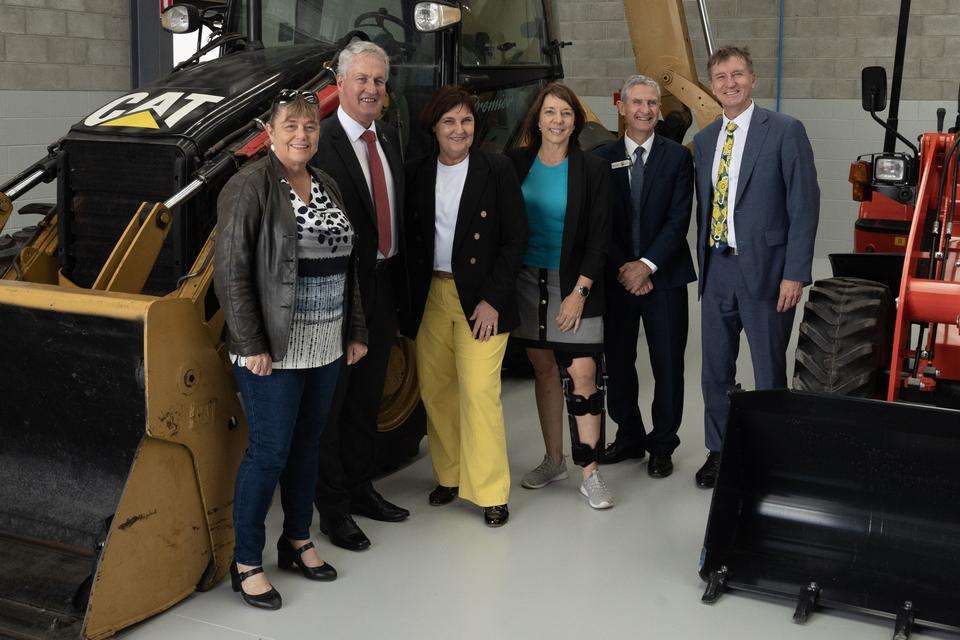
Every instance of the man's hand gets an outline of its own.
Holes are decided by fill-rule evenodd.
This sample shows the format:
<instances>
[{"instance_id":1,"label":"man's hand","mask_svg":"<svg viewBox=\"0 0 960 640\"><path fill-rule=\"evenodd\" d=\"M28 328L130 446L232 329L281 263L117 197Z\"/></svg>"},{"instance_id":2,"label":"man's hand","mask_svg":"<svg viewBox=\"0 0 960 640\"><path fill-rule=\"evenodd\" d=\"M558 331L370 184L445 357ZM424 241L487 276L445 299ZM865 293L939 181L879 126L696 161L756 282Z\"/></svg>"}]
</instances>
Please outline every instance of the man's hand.
<instances>
[{"instance_id":1,"label":"man's hand","mask_svg":"<svg viewBox=\"0 0 960 640\"><path fill-rule=\"evenodd\" d=\"M272 371L272 359L269 353L263 353L245 357L245 368L256 375L261 376L269 376Z\"/></svg>"},{"instance_id":2,"label":"man's hand","mask_svg":"<svg viewBox=\"0 0 960 640\"><path fill-rule=\"evenodd\" d=\"M781 313L789 310L795 307L802 297L803 283L798 281L783 279L780 284L779 297L777 305L777 311Z\"/></svg>"},{"instance_id":3,"label":"man's hand","mask_svg":"<svg viewBox=\"0 0 960 640\"><path fill-rule=\"evenodd\" d=\"M347 365L352 365L356 363L366 355L368 349L367 345L357 341L351 341L347 347Z\"/></svg>"},{"instance_id":4,"label":"man's hand","mask_svg":"<svg viewBox=\"0 0 960 640\"><path fill-rule=\"evenodd\" d=\"M626 263L620 267L618 274L618 280L627 291L634 295L643 295L654 289L650 278L652 271L648 265L641 260L637 260Z\"/></svg>"},{"instance_id":5,"label":"man's hand","mask_svg":"<svg viewBox=\"0 0 960 640\"><path fill-rule=\"evenodd\" d=\"M483 342L488 341L491 337L497 333L499 315L497 310L491 305L482 299L475 308L469 320L474 323L472 329L474 339Z\"/></svg>"}]
</instances>

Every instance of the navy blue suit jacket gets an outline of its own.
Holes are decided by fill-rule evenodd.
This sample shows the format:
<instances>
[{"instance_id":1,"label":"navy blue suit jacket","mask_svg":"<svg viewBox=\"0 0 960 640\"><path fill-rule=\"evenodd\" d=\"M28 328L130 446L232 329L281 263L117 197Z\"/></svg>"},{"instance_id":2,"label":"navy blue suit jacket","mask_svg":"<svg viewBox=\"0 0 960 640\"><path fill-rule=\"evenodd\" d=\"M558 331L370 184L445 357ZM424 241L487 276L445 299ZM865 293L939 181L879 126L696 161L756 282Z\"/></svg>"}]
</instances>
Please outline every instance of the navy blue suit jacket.
<instances>
[{"instance_id":1,"label":"navy blue suit jacket","mask_svg":"<svg viewBox=\"0 0 960 640\"><path fill-rule=\"evenodd\" d=\"M618 270L624 263L644 257L658 266L651 279L655 289L680 287L696 280L691 254L686 238L692 210L693 186L693 162L689 151L681 145L661 135L655 135L649 157L645 164L641 204L640 229L640 255L633 255L632 240L633 216L628 167L613 169L610 165L628 158L623 137L593 151L606 161L610 177L609 202L611 237L607 260L608 274L615 282Z\"/></svg>"},{"instance_id":2,"label":"navy blue suit jacket","mask_svg":"<svg viewBox=\"0 0 960 640\"><path fill-rule=\"evenodd\" d=\"M811 266L818 223L820 196L812 148L802 123L792 117L756 106L751 119L738 178L734 219L739 268L748 292L756 299L778 299L781 279L789 279L807 284L811 282ZM707 246L713 195L712 169L722 118L718 118L694 137L694 149L698 203L698 260L700 268L699 293L702 295L710 258Z\"/></svg>"}]
</instances>

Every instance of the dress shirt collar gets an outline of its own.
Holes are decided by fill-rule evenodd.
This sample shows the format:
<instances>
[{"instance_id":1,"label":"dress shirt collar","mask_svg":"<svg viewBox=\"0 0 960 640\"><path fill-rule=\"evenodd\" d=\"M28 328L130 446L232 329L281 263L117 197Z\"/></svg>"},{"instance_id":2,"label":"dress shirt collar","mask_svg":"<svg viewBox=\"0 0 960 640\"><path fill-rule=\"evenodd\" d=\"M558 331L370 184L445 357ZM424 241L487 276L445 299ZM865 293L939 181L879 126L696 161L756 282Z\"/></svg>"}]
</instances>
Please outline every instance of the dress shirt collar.
<instances>
[{"instance_id":1,"label":"dress shirt collar","mask_svg":"<svg viewBox=\"0 0 960 640\"><path fill-rule=\"evenodd\" d=\"M751 101L750 106L740 114L731 120L724 113L721 132L725 132L728 123L732 121L737 125L737 131L748 129L755 109L755 102Z\"/></svg>"},{"instance_id":2,"label":"dress shirt collar","mask_svg":"<svg viewBox=\"0 0 960 640\"><path fill-rule=\"evenodd\" d=\"M341 105L337 111L337 116L348 138L351 142L355 142L360 139L361 135L368 129L363 127L363 125L357 122L346 113ZM376 136L376 122L374 121L369 128Z\"/></svg>"},{"instance_id":3,"label":"dress shirt collar","mask_svg":"<svg viewBox=\"0 0 960 640\"><path fill-rule=\"evenodd\" d=\"M644 147L643 162L644 160L644 165L649 158L653 143L656 133L650 135L642 145L638 145L629 135L624 135L624 139L627 156L632 160L638 146Z\"/></svg>"}]
</instances>

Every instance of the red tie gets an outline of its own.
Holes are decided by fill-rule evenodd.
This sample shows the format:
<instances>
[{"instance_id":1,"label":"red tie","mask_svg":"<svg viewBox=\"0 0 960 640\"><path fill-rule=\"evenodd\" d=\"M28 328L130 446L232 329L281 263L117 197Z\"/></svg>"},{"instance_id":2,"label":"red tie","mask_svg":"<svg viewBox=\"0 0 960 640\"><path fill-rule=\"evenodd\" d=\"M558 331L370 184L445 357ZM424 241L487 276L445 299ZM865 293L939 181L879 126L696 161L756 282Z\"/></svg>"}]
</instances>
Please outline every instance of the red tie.
<instances>
[{"instance_id":1,"label":"red tie","mask_svg":"<svg viewBox=\"0 0 960 640\"><path fill-rule=\"evenodd\" d=\"M389 256L392 236L391 229L391 217L389 201L384 171L380 156L377 149L375 133L367 129L361 136L367 146L368 158L368 164L370 172L373 196L376 211L378 234L378 250L385 258Z\"/></svg>"}]
</instances>

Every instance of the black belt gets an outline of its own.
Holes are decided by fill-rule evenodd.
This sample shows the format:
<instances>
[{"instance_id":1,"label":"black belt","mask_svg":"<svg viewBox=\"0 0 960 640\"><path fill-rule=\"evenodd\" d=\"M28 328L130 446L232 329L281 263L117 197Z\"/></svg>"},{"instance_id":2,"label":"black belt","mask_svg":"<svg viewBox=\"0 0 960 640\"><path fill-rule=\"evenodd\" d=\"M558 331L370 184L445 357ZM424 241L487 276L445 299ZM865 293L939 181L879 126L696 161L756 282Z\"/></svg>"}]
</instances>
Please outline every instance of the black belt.
<instances>
[{"instance_id":1,"label":"black belt","mask_svg":"<svg viewBox=\"0 0 960 640\"><path fill-rule=\"evenodd\" d=\"M379 273L384 271L392 265L395 260L396 256L382 259L378 259L375 266L375 271Z\"/></svg>"}]
</instances>

